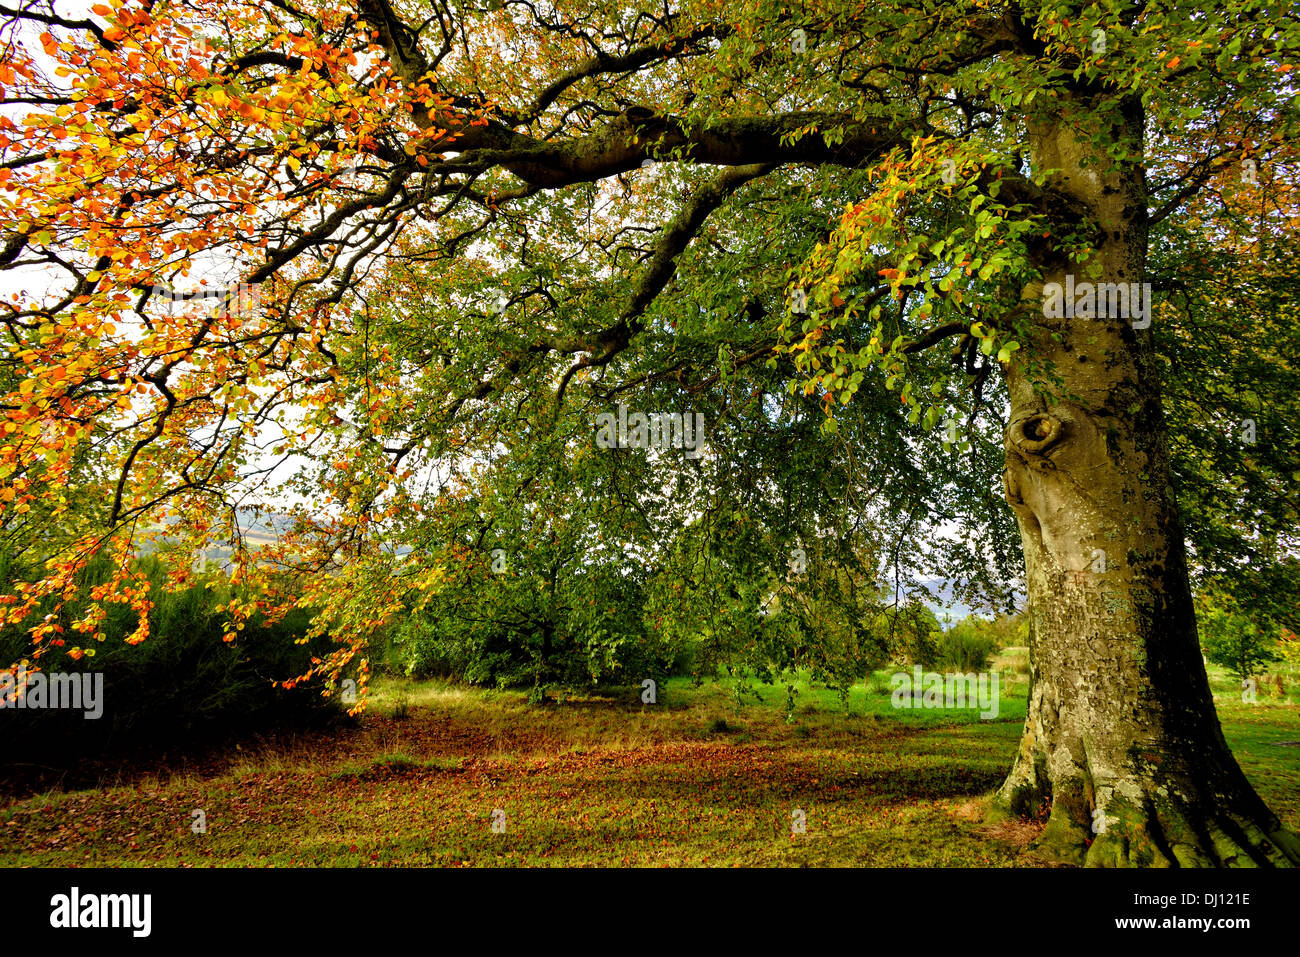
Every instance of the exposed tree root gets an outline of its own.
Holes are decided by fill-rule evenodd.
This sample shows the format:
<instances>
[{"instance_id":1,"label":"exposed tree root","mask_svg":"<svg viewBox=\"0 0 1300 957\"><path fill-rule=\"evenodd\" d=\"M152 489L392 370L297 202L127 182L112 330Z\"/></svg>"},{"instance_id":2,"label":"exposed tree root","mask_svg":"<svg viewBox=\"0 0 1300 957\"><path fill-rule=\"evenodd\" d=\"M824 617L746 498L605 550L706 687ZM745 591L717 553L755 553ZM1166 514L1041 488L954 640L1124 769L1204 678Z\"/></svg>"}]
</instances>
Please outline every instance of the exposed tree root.
<instances>
[{"instance_id":1,"label":"exposed tree root","mask_svg":"<svg viewBox=\"0 0 1300 957\"><path fill-rule=\"evenodd\" d=\"M1088 808L1070 800L1053 800L1047 826L1028 851L1045 860L1089 867L1285 867L1300 866L1300 837L1286 830L1265 810L1262 821L1221 806L1200 806L1175 795L1173 789L1163 785L1141 791L1143 798L1139 803L1121 797L1111 788L1100 808ZM1037 803L1041 790L1024 782L1018 787L1004 787L992 798L986 822L1025 816Z\"/></svg>"}]
</instances>

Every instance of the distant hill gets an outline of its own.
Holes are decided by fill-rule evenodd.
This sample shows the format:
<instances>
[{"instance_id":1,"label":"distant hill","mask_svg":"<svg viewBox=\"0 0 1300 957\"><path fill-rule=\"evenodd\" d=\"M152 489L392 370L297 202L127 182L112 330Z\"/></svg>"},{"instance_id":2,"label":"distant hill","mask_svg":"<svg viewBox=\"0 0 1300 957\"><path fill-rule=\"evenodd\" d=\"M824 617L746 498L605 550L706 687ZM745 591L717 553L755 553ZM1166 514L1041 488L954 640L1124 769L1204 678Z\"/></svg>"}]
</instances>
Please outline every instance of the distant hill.
<instances>
[{"instance_id":1,"label":"distant hill","mask_svg":"<svg viewBox=\"0 0 1300 957\"><path fill-rule=\"evenodd\" d=\"M254 550L265 545L274 544L282 534L286 533L293 525L293 517L283 513L261 513L257 515L242 512L237 514L241 533L247 546ZM222 567L227 566L234 549L228 545L211 545L196 556L195 567L200 569L207 562L213 562ZM154 542L148 542L141 549L141 553L147 554L156 548ZM169 518L164 525L176 524L177 519ZM165 534L161 541L167 541Z\"/></svg>"},{"instance_id":2,"label":"distant hill","mask_svg":"<svg viewBox=\"0 0 1300 957\"><path fill-rule=\"evenodd\" d=\"M935 615L946 630L965 618L974 615L991 620L998 615L990 606L973 607L957 599L955 593L954 582L947 579L923 579L918 582L932 598L926 604Z\"/></svg>"}]
</instances>

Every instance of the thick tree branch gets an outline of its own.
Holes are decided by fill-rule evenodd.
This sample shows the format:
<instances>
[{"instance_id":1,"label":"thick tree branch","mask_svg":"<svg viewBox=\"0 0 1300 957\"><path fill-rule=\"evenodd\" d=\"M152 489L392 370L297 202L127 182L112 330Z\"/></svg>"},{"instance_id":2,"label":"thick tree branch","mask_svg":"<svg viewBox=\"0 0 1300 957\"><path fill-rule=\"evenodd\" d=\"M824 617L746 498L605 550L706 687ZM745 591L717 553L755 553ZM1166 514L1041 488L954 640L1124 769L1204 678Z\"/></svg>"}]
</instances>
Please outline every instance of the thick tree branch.
<instances>
[{"instance_id":1,"label":"thick tree branch","mask_svg":"<svg viewBox=\"0 0 1300 957\"><path fill-rule=\"evenodd\" d=\"M617 323L603 334L588 356L575 363L563 374L557 387L556 408L561 407L568 384L576 373L582 369L604 366L626 347L641 328L640 318L655 298L667 285L676 271L677 258L687 247L711 212L720 207L727 198L748 182L766 174L776 167L770 164L755 164L728 170L695 192L677 217L667 225L657 244L649 264L638 280L632 294Z\"/></svg>"}]
</instances>

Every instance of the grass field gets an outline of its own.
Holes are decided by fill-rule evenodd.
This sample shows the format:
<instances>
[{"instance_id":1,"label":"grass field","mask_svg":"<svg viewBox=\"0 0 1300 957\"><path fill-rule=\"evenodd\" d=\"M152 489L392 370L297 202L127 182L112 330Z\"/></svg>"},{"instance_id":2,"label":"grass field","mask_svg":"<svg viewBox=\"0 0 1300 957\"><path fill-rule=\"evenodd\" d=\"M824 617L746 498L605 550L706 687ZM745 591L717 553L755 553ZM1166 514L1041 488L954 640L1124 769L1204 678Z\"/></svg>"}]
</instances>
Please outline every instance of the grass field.
<instances>
[{"instance_id":1,"label":"grass field","mask_svg":"<svg viewBox=\"0 0 1300 957\"><path fill-rule=\"evenodd\" d=\"M0 866L499 866L503 865L910 866L1032 866L1039 863L1022 849L1038 831L1032 822L989 829L979 823L981 798L998 784L1010 764L1024 716L1023 654L1008 648L995 663L1003 678L999 716L987 721L970 711L893 709L885 672L852 689L846 712L834 692L799 681L794 711L787 717L785 687L765 687L740 701L728 686L674 679L658 689L658 703L641 705L639 687L619 699L568 697L543 707L528 707L524 693L483 691L439 683L380 679L369 711L355 728L187 757L188 765L130 771L96 789L4 799L0 807ZM1300 831L1300 709L1295 694L1243 704L1238 684L1210 669L1226 736L1249 778L1289 828ZM205 812L206 833L195 833L195 809Z\"/></svg>"}]
</instances>

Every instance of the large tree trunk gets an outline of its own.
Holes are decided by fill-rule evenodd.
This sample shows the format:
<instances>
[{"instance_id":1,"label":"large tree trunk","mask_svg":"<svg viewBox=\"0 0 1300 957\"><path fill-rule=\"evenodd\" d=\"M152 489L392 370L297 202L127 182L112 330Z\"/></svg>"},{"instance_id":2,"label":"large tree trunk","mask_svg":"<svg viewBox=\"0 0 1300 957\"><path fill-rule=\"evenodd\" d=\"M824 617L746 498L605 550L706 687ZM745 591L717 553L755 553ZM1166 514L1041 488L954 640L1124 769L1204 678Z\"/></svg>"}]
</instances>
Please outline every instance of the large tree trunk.
<instances>
[{"instance_id":1,"label":"large tree trunk","mask_svg":"<svg viewBox=\"0 0 1300 957\"><path fill-rule=\"evenodd\" d=\"M1171 486L1163 416L1149 330L1135 330L1129 318L1047 318L1035 334L1030 357L1051 365L1008 370L1011 414L1006 442L1006 493L1019 521L1025 558L1032 633L1029 709L1016 762L993 802L993 815L1037 813L1050 804L1050 818L1036 850L1056 860L1093 865L1235 865L1300 863L1300 840L1284 830L1249 785L1223 738L1199 649L1181 526ZM1029 126L1034 169L1062 169L1051 185L1087 205L1106 230L1099 249L1104 281L1130 283L1144 280L1147 195L1140 165L1108 170L1087 164L1087 138L1065 114ZM1139 142L1144 128L1139 105L1128 104L1108 133ZM1045 281L1087 280L1081 267L1045 261ZM1024 291L1042 318L1042 286Z\"/></svg>"}]
</instances>

